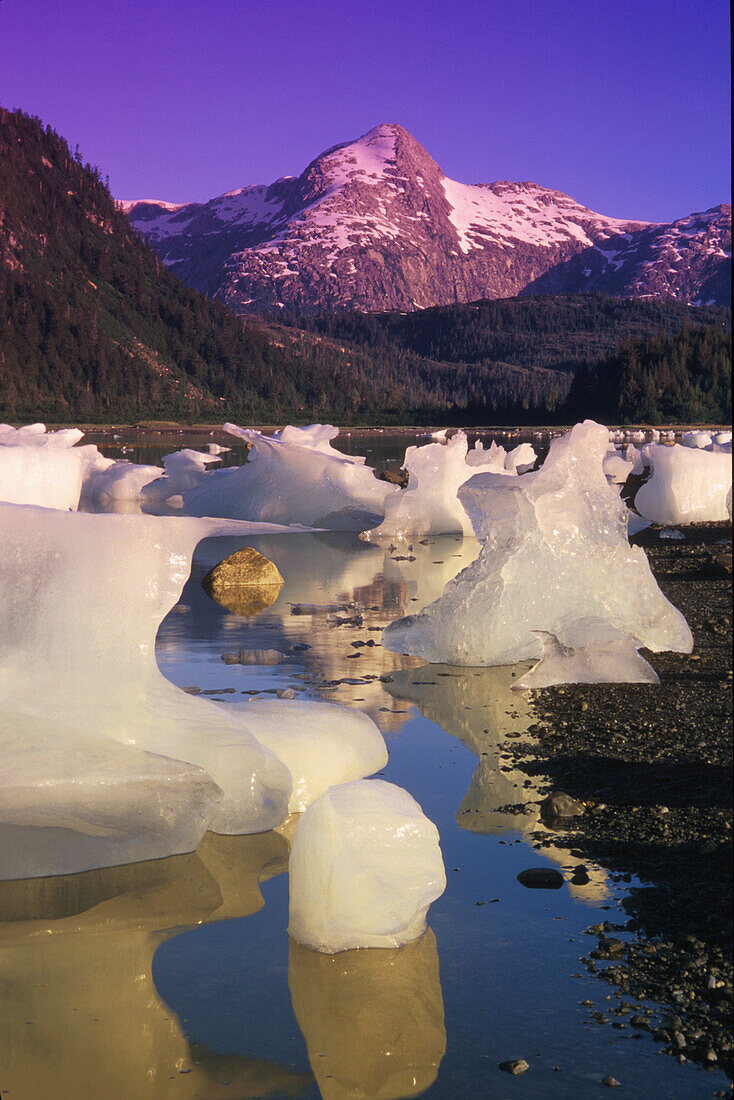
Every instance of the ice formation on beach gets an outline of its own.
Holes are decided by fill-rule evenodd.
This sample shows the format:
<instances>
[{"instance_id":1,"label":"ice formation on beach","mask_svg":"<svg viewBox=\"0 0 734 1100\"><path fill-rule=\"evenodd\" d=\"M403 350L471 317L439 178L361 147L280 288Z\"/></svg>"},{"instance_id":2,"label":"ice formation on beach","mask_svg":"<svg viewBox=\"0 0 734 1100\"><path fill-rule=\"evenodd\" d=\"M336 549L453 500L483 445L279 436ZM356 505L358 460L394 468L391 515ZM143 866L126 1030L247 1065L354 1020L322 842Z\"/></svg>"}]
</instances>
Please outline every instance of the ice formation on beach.
<instances>
[{"instance_id":1,"label":"ice formation on beach","mask_svg":"<svg viewBox=\"0 0 734 1100\"><path fill-rule=\"evenodd\" d=\"M599 637L580 648L563 645L554 634L542 631L535 632L543 647L542 659L513 685L518 690L543 688L555 685L574 683L659 683L659 678L649 663L638 654L637 647L631 638L611 636L608 640L604 640L604 623L598 625ZM595 625L590 623L590 632L594 631Z\"/></svg>"},{"instance_id":2,"label":"ice formation on beach","mask_svg":"<svg viewBox=\"0 0 734 1100\"><path fill-rule=\"evenodd\" d=\"M635 498L635 507L641 515L657 523L671 525L729 519L726 501L732 482L731 454L689 446L651 444L647 451L652 465L652 476L638 491Z\"/></svg>"},{"instance_id":3,"label":"ice formation on beach","mask_svg":"<svg viewBox=\"0 0 734 1100\"><path fill-rule=\"evenodd\" d=\"M466 464L471 467L481 467L484 472L492 472L501 473L505 471L508 456L504 447L492 441L489 448L484 448L482 441L478 439L473 449L469 450L466 456Z\"/></svg>"},{"instance_id":4,"label":"ice formation on beach","mask_svg":"<svg viewBox=\"0 0 734 1100\"><path fill-rule=\"evenodd\" d=\"M383 768L388 760L387 749L382 735L372 719L357 709L332 703L257 698L248 702L226 705L255 732L258 740L287 766L292 776L293 786L288 808L291 813L302 812L332 785L344 783L371 775Z\"/></svg>"},{"instance_id":5,"label":"ice formation on beach","mask_svg":"<svg viewBox=\"0 0 734 1100\"><path fill-rule=\"evenodd\" d=\"M712 444L712 437L710 432L701 430L693 430L682 433L681 440L681 445L694 449L704 449Z\"/></svg>"},{"instance_id":6,"label":"ice formation on beach","mask_svg":"<svg viewBox=\"0 0 734 1100\"><path fill-rule=\"evenodd\" d=\"M427 908L445 889L446 881L437 830L407 791L375 778L332 787L306 810L295 831L289 869L290 909L289 934L300 943L329 954L360 947L398 947L420 936L425 929Z\"/></svg>"},{"instance_id":7,"label":"ice formation on beach","mask_svg":"<svg viewBox=\"0 0 734 1100\"><path fill-rule=\"evenodd\" d=\"M157 466L144 464L136 464L124 459L114 460L106 458L100 454L96 447L90 445L82 490L82 496L86 501L105 506L116 503L138 502L142 499L144 487L159 478L163 473L163 469Z\"/></svg>"},{"instance_id":8,"label":"ice formation on beach","mask_svg":"<svg viewBox=\"0 0 734 1100\"><path fill-rule=\"evenodd\" d=\"M535 464L537 457L536 452L530 443L522 443L508 453L505 462L505 469L512 473L523 474L531 470Z\"/></svg>"},{"instance_id":9,"label":"ice formation on beach","mask_svg":"<svg viewBox=\"0 0 734 1100\"><path fill-rule=\"evenodd\" d=\"M63 510L74 510L78 507L82 486L84 463L82 451L73 447L84 435L78 429L66 429L49 433L43 424L37 423L16 429L6 424L0 424L0 500L18 504L28 504Z\"/></svg>"},{"instance_id":10,"label":"ice formation on beach","mask_svg":"<svg viewBox=\"0 0 734 1100\"><path fill-rule=\"evenodd\" d=\"M24 782L20 759L7 750L18 743L13 731L20 720L36 755L24 770L39 792L37 827L47 825L46 799L53 801L57 773L71 775L81 739L96 746L94 781L115 787L120 769L102 767L115 742L134 747L126 773L133 777L138 764L153 781L149 784L151 809L174 818L180 795L181 762L203 769L214 781L209 788L215 813L207 815L192 807L192 819L211 820L211 827L220 832L258 832L278 824L286 815L292 780L286 767L257 741L246 725L209 701L183 693L161 675L155 660L155 637L160 622L177 600L188 576L193 549L201 538L217 533L268 531L266 526L207 520L167 519L138 515L96 515L55 511L5 504L0 505L0 691L5 749L1 769L19 790ZM144 826L132 804L128 818L121 814L114 827L132 834ZM157 753L161 768L155 768L143 754ZM24 825L35 826L30 812L24 811ZM39 762L46 753L48 762L42 775ZM121 863L129 837L120 846ZM87 829L80 810L80 830ZM182 851L179 840L169 850ZM203 790L199 773L193 777Z\"/></svg>"},{"instance_id":11,"label":"ice formation on beach","mask_svg":"<svg viewBox=\"0 0 734 1100\"><path fill-rule=\"evenodd\" d=\"M441 663L468 665L510 664L542 654L536 630L554 633L564 645L576 647L595 642L589 623L594 620L652 650L691 651L693 639L684 617L661 594L642 549L628 546L626 507L604 477L603 460L608 448L608 430L588 420L553 442L542 469L514 478L478 473L458 491L482 547L478 559L447 585L442 596L418 614L390 623L383 635L383 644L389 649Z\"/></svg>"},{"instance_id":12,"label":"ice formation on beach","mask_svg":"<svg viewBox=\"0 0 734 1100\"><path fill-rule=\"evenodd\" d=\"M339 530L362 530L375 524L384 514L385 500L398 491L396 487L377 479L363 457L345 455L330 447L339 430L329 425L314 425L301 429L288 426L274 436L268 437L257 431L226 424L224 430L245 440L251 447L248 461L242 466L208 473L200 486L183 494L185 512L198 516L218 516L292 524L296 523Z\"/></svg>"}]
</instances>

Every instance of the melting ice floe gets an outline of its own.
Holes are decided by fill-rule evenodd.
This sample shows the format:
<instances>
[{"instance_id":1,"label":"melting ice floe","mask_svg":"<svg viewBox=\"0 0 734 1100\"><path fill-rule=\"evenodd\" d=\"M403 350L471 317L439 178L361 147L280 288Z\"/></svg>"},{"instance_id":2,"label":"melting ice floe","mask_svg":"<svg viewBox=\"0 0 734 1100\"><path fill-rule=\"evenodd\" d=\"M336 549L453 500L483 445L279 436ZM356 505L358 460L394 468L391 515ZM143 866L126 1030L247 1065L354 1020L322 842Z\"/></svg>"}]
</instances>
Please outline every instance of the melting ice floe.
<instances>
[{"instance_id":1,"label":"melting ice floe","mask_svg":"<svg viewBox=\"0 0 734 1100\"><path fill-rule=\"evenodd\" d=\"M0 424L0 499L19 504L32 504L65 510L78 508L85 465L85 451L74 446L84 434L75 428L49 433L43 424L38 423L15 429L6 424Z\"/></svg>"},{"instance_id":2,"label":"melting ice floe","mask_svg":"<svg viewBox=\"0 0 734 1100\"><path fill-rule=\"evenodd\" d=\"M366 466L364 458L344 455L331 447L330 442L338 433L338 429L328 425L315 425L302 429L289 426L270 438L256 431L226 424L224 429L251 444L249 459L242 467L224 469L208 474L200 486L182 494L186 513L199 516L209 515L287 523L297 523L340 530L362 530L373 525L384 515L384 500L397 491L396 487L377 479L372 469Z\"/></svg>"},{"instance_id":3,"label":"melting ice floe","mask_svg":"<svg viewBox=\"0 0 734 1100\"><path fill-rule=\"evenodd\" d=\"M726 503L732 484L732 467L731 444L713 445L727 448L710 450L692 446L651 444L646 451L652 466L652 476L639 490L635 498L635 506L642 516L661 524L680 524L709 521L721 521L731 518Z\"/></svg>"},{"instance_id":4,"label":"melting ice floe","mask_svg":"<svg viewBox=\"0 0 734 1100\"><path fill-rule=\"evenodd\" d=\"M296 827L291 854L289 876L290 900L289 934L300 943L329 954L360 947L396 947L414 940L425 931L427 907L445 890L446 880L436 829L407 791L376 778L332 787L309 807Z\"/></svg>"},{"instance_id":5,"label":"melting ice floe","mask_svg":"<svg viewBox=\"0 0 734 1100\"><path fill-rule=\"evenodd\" d=\"M628 545L625 506L603 475L603 461L608 445L608 430L588 420L554 442L541 470L512 479L479 473L458 491L482 547L479 558L447 585L442 596L418 614L388 625L382 639L388 648L441 663L471 665L511 664L541 654L541 645L534 631L542 630L555 634L564 645L578 647L595 642L595 631L589 629L589 621L601 621L618 634L652 650L691 651L693 638L683 616L661 595L642 550Z\"/></svg>"},{"instance_id":6,"label":"melting ice floe","mask_svg":"<svg viewBox=\"0 0 734 1100\"><path fill-rule=\"evenodd\" d=\"M104 828L109 839L118 833L120 862L125 862L132 835L141 832L133 858L145 858L191 848L193 826L180 815L181 788L190 785L192 817L220 832L255 832L275 826L286 816L292 781L287 768L257 742L247 725L207 701L184 694L161 675L155 661L155 635L162 618L179 597L196 543L204 536L233 528L218 521L68 513L2 504L0 508L1 555L0 560L0 683L4 739L16 753L5 751L2 767L14 785L2 784L0 821L15 823L14 802L24 799L23 826L48 827L52 819L69 830L67 872L91 865L79 853L90 846L78 838ZM149 792L150 814L142 828L132 804L127 805L116 786L121 776L133 792ZM112 818L84 814L84 806L101 804L101 787L108 787ZM20 720L29 748L21 758L16 730ZM29 786L35 789L37 820L30 814ZM178 814L182 832L172 836L172 823ZM76 760L79 764L79 784L70 782ZM145 836L151 844L147 856L140 853ZM125 766L119 746L130 746ZM208 790L210 804L207 810L200 803Z\"/></svg>"}]
</instances>

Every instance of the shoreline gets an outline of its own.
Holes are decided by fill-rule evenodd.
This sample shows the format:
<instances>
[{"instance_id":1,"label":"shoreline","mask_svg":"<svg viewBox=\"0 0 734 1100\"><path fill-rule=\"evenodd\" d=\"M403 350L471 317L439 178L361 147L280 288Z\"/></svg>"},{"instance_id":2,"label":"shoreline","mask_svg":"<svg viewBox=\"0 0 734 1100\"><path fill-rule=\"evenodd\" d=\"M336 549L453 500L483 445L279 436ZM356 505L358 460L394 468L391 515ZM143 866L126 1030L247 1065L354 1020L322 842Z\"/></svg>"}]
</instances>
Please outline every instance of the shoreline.
<instances>
[{"instance_id":1,"label":"shoreline","mask_svg":"<svg viewBox=\"0 0 734 1100\"><path fill-rule=\"evenodd\" d=\"M633 541L644 547L661 590L686 617L695 637L693 654L645 653L660 677L660 685L571 685L533 692L536 743L514 742L507 753L527 776L547 775L554 790L565 792L582 803L585 812L556 832L534 834L541 847L550 843L570 848L572 858L602 863L625 896L621 903L630 920L621 925L602 924L587 930L593 939L583 962L589 972L598 974L621 1000L590 1013L597 1022L652 1033L654 1039L677 1058L732 1071L731 1013L732 1005L732 806L732 642L731 565L721 561L722 539L732 543L730 522L687 525L685 541L660 541L656 527L644 531ZM654 1002L660 1011L650 1011L632 1002ZM642 885L625 887L635 877Z\"/></svg>"}]
</instances>

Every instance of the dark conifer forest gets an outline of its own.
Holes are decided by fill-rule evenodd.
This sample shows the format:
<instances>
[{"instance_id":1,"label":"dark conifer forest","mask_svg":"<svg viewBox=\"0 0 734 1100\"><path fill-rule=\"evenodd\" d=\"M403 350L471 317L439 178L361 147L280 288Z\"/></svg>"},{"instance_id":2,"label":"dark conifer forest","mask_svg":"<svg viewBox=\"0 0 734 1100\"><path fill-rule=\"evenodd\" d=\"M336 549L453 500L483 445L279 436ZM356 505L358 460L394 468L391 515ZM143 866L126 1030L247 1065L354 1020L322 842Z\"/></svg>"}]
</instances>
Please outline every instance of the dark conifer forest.
<instances>
[{"instance_id":1,"label":"dark conifer forest","mask_svg":"<svg viewBox=\"0 0 734 1100\"><path fill-rule=\"evenodd\" d=\"M128 422L150 417L214 423L229 419L252 423L331 421L339 423L553 423L588 415L611 422L728 422L731 402L730 312L723 309L585 295L523 298L446 306L405 314L334 314L308 318L244 319L176 280L133 229L112 198L99 169L86 163L52 130L28 115L0 109L0 418L13 422Z\"/></svg>"}]
</instances>

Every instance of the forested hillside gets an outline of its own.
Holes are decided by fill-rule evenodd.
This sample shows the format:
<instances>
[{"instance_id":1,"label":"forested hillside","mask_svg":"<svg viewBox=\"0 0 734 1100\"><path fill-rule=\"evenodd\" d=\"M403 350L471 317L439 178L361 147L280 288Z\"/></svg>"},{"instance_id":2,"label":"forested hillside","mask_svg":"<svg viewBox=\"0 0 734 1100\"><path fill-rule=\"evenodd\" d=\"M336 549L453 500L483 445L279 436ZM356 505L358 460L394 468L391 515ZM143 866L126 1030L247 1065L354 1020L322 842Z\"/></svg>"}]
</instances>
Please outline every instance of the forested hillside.
<instances>
[{"instance_id":1,"label":"forested hillside","mask_svg":"<svg viewBox=\"0 0 734 1100\"><path fill-rule=\"evenodd\" d=\"M114 202L97 168L84 164L52 130L24 114L0 110L0 420L121 422L152 417L193 421L385 423L501 423L568 420L571 407L564 404L575 372L582 371L572 399L579 414L619 419L728 420L725 378L730 360L728 311L593 296L535 297L437 308L405 314L335 314L278 324L238 316L177 281L157 259ZM694 335L706 325L706 338Z\"/></svg>"}]
</instances>

